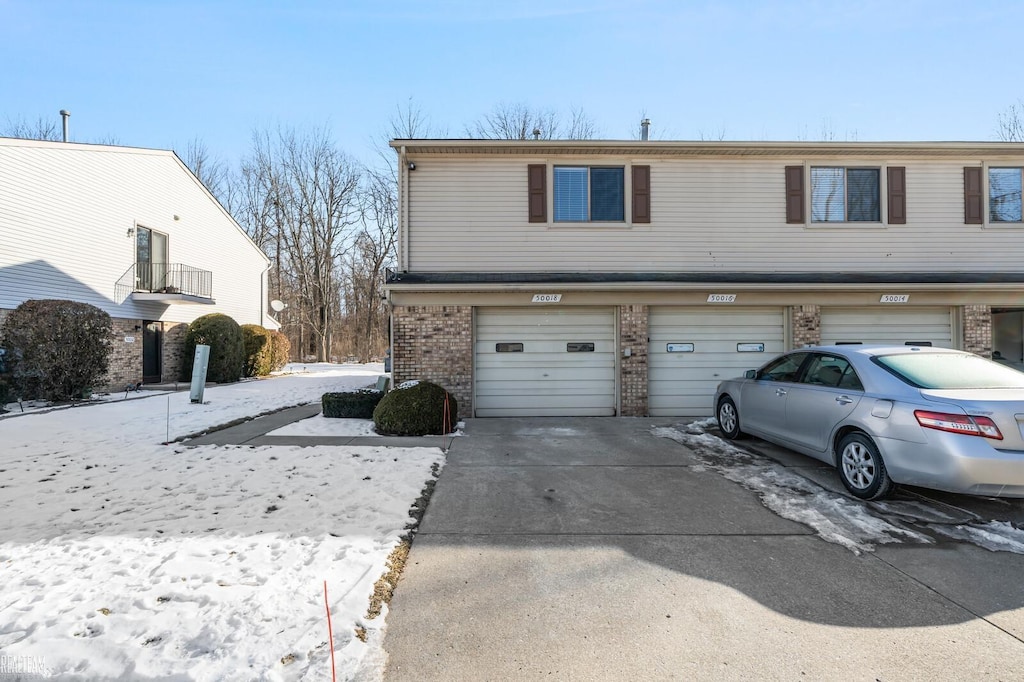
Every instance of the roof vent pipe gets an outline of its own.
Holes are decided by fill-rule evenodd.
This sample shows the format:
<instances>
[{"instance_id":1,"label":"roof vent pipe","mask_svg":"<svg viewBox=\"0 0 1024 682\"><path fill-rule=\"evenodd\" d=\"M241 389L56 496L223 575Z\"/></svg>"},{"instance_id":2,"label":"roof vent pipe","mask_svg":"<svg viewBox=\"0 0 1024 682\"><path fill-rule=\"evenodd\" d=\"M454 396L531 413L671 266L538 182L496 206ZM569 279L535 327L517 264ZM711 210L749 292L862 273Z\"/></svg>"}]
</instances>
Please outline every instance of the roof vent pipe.
<instances>
[{"instance_id":1,"label":"roof vent pipe","mask_svg":"<svg viewBox=\"0 0 1024 682\"><path fill-rule=\"evenodd\" d=\"M542 131L539 127L535 127L532 132L533 132L534 141L535 140L539 140L541 136Z\"/></svg>"},{"instance_id":2,"label":"roof vent pipe","mask_svg":"<svg viewBox=\"0 0 1024 682\"><path fill-rule=\"evenodd\" d=\"M649 118L644 118L641 122L641 126L640 137L641 141L649 141L649 131L651 122Z\"/></svg>"},{"instance_id":3,"label":"roof vent pipe","mask_svg":"<svg viewBox=\"0 0 1024 682\"><path fill-rule=\"evenodd\" d=\"M63 131L62 142L69 142L69 122L70 112L63 109L59 112L62 118L62 125Z\"/></svg>"}]
</instances>

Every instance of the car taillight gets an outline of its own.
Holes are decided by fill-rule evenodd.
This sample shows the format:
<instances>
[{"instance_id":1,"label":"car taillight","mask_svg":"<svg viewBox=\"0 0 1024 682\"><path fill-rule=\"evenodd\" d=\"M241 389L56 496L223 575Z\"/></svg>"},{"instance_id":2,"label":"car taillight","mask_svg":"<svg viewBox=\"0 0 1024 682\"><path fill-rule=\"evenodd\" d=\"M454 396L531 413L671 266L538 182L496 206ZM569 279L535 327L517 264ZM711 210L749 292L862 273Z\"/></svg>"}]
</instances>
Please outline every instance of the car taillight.
<instances>
[{"instance_id":1,"label":"car taillight","mask_svg":"<svg viewBox=\"0 0 1024 682\"><path fill-rule=\"evenodd\" d=\"M994 422L989 417L951 414L919 410L914 411L916 419L922 427L967 435L980 436L992 439L1002 440L1003 436Z\"/></svg>"}]
</instances>

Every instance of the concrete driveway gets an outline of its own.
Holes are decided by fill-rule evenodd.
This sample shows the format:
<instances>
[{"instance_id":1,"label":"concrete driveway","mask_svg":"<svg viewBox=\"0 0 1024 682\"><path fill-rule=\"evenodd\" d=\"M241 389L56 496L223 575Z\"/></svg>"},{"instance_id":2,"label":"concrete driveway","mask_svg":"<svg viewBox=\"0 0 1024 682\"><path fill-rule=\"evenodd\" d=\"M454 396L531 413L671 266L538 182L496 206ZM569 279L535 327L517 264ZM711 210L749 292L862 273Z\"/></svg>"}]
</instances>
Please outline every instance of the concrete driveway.
<instances>
[{"instance_id":1,"label":"concrete driveway","mask_svg":"<svg viewBox=\"0 0 1024 682\"><path fill-rule=\"evenodd\" d=\"M830 508L867 511L863 504L829 491L829 471L803 458L742 462L764 468L760 488L742 483L714 457L687 441L665 437L664 427L682 427L671 419L468 419L465 437L455 439L386 618L387 680L841 679L846 680L1022 679L1024 668L1024 555L992 551L936 532L938 521L956 529L963 519L915 499L869 510L883 519L878 541L858 550L827 540ZM822 501L825 519L788 514L810 498ZM886 531L885 513L908 530ZM785 483L792 470L807 484ZM1007 513L1018 514L1022 505L1010 502Z\"/></svg>"}]
</instances>

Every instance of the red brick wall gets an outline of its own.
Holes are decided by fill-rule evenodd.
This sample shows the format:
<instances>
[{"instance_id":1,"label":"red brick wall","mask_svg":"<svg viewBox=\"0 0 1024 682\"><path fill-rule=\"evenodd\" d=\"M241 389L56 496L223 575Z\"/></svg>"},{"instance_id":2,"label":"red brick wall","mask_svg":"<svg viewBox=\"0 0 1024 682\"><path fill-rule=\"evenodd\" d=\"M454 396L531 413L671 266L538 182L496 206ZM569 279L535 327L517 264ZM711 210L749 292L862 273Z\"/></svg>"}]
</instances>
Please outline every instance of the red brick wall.
<instances>
[{"instance_id":1,"label":"red brick wall","mask_svg":"<svg viewBox=\"0 0 1024 682\"><path fill-rule=\"evenodd\" d=\"M802 348L809 344L819 344L821 340L820 325L820 307L816 305L803 305L790 307L792 335L792 348Z\"/></svg>"},{"instance_id":2,"label":"red brick wall","mask_svg":"<svg viewBox=\"0 0 1024 682\"><path fill-rule=\"evenodd\" d=\"M411 380L427 380L446 388L458 401L460 418L473 415L472 397L473 381L473 323L472 306L394 306L393 312L392 378L394 385Z\"/></svg>"},{"instance_id":3,"label":"red brick wall","mask_svg":"<svg viewBox=\"0 0 1024 682\"><path fill-rule=\"evenodd\" d=\"M620 377L620 394L621 416L646 416L648 411L648 305L629 305L619 307L619 329L621 368ZM627 348L631 354L628 358L623 355Z\"/></svg>"},{"instance_id":4,"label":"red brick wall","mask_svg":"<svg viewBox=\"0 0 1024 682\"><path fill-rule=\"evenodd\" d=\"M991 358L993 341L991 310L989 306L981 305L968 305L962 307L963 329L963 349L969 352L975 353L987 358Z\"/></svg>"}]
</instances>

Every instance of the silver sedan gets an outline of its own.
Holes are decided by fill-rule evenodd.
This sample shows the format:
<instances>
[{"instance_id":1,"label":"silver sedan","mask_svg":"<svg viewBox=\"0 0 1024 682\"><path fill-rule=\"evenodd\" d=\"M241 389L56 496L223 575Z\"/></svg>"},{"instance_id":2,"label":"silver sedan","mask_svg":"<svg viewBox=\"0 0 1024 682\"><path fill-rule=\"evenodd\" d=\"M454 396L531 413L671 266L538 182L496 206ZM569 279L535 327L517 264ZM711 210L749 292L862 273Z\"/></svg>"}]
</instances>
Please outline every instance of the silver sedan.
<instances>
[{"instance_id":1,"label":"silver sedan","mask_svg":"<svg viewBox=\"0 0 1024 682\"><path fill-rule=\"evenodd\" d=\"M722 433L731 440L750 434L834 465L850 494L863 499L878 499L889 495L898 483L960 493L1024 498L1024 373L966 352L932 347L843 345L802 349L786 353L742 378L723 381L715 392L715 411Z\"/></svg>"}]
</instances>

